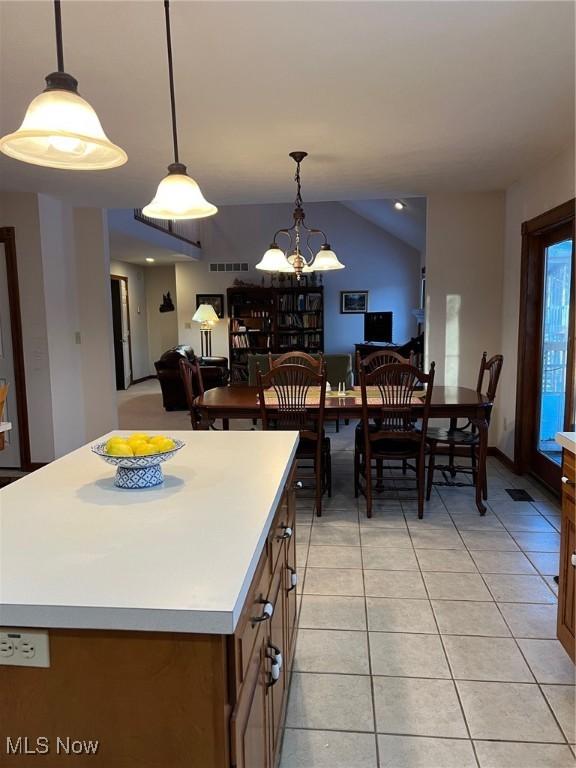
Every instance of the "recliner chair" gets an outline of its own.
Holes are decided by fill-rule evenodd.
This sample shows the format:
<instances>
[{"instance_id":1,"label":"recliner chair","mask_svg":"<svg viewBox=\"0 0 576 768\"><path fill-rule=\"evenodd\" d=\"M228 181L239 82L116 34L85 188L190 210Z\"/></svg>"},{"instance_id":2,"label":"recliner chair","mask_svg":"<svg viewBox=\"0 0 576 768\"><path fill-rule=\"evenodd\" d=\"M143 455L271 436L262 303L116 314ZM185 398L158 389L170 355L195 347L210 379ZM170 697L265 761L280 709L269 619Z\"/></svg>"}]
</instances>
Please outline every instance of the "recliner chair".
<instances>
[{"instance_id":1,"label":"recliner chair","mask_svg":"<svg viewBox=\"0 0 576 768\"><path fill-rule=\"evenodd\" d=\"M227 384L229 379L228 361L226 357L213 356L209 357L196 357L193 348L187 345L178 345L165 352L158 361L154 364L161 387L164 407L166 411L183 410L188 410L186 395L180 372L179 363L183 358L193 364L198 363L200 367L204 389L209 389Z\"/></svg>"}]
</instances>

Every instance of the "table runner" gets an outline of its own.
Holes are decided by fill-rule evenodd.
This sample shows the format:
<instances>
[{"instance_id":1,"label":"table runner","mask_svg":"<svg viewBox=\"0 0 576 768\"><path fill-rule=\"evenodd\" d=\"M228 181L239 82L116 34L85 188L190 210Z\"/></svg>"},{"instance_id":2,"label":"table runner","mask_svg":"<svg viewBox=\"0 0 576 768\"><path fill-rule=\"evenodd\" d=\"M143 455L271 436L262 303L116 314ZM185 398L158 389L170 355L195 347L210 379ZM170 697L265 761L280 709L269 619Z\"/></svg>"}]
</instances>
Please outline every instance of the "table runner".
<instances>
[{"instance_id":1,"label":"table runner","mask_svg":"<svg viewBox=\"0 0 576 768\"><path fill-rule=\"evenodd\" d=\"M362 405L362 399L360 387L355 387L351 390L347 390L344 395L335 391L326 393L326 403L330 400L353 400L355 405ZM320 388L316 386L310 386L307 393L305 404L310 407L319 406L320 402ZM378 386L367 386L367 399L368 405L383 405ZM282 389L279 387L265 390L264 392L266 405L274 406L278 406L280 401L276 389ZM421 405L425 393L423 390L416 391L411 399L411 405ZM394 403L388 403L389 406Z\"/></svg>"}]
</instances>

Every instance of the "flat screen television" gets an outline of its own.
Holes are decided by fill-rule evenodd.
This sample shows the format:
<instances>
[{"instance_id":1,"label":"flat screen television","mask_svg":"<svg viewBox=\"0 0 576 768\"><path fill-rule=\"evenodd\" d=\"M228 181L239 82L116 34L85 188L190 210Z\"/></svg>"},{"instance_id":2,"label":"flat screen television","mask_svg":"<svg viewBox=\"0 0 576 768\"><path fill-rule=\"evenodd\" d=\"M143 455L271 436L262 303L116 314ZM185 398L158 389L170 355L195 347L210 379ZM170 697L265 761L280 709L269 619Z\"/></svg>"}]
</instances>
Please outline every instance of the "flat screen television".
<instances>
[{"instance_id":1,"label":"flat screen television","mask_svg":"<svg viewBox=\"0 0 576 768\"><path fill-rule=\"evenodd\" d=\"M392 321L393 313L389 311L387 312L367 312L364 316L364 340L367 342L381 342L392 343Z\"/></svg>"}]
</instances>

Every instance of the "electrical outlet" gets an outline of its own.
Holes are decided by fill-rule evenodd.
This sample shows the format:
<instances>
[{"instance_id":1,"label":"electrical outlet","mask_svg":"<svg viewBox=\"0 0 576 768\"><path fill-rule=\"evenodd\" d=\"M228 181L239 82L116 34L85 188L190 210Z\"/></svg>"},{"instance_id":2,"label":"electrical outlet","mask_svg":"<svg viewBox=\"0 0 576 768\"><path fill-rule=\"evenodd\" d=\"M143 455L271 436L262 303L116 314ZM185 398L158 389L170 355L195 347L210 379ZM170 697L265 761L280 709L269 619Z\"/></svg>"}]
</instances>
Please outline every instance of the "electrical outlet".
<instances>
[{"instance_id":1,"label":"electrical outlet","mask_svg":"<svg viewBox=\"0 0 576 768\"><path fill-rule=\"evenodd\" d=\"M0 665L39 667L46 668L50 666L48 632L43 630L13 629L3 629L0 633Z\"/></svg>"}]
</instances>

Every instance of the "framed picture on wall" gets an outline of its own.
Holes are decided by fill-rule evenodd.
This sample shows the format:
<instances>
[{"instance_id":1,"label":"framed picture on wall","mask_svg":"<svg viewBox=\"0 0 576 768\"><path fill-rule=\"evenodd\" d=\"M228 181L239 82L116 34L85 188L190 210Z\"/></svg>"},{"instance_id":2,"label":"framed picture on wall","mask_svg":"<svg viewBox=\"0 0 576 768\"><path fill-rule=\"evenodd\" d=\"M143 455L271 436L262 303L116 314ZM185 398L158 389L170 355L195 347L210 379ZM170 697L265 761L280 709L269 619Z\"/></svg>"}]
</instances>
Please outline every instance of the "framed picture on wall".
<instances>
[{"instance_id":1,"label":"framed picture on wall","mask_svg":"<svg viewBox=\"0 0 576 768\"><path fill-rule=\"evenodd\" d=\"M340 291L340 313L347 314L366 313L368 309L368 291Z\"/></svg>"},{"instance_id":2,"label":"framed picture on wall","mask_svg":"<svg viewBox=\"0 0 576 768\"><path fill-rule=\"evenodd\" d=\"M196 309L202 304L207 304L212 306L217 314L218 318L222 319L224 316L224 294L196 294Z\"/></svg>"}]
</instances>

